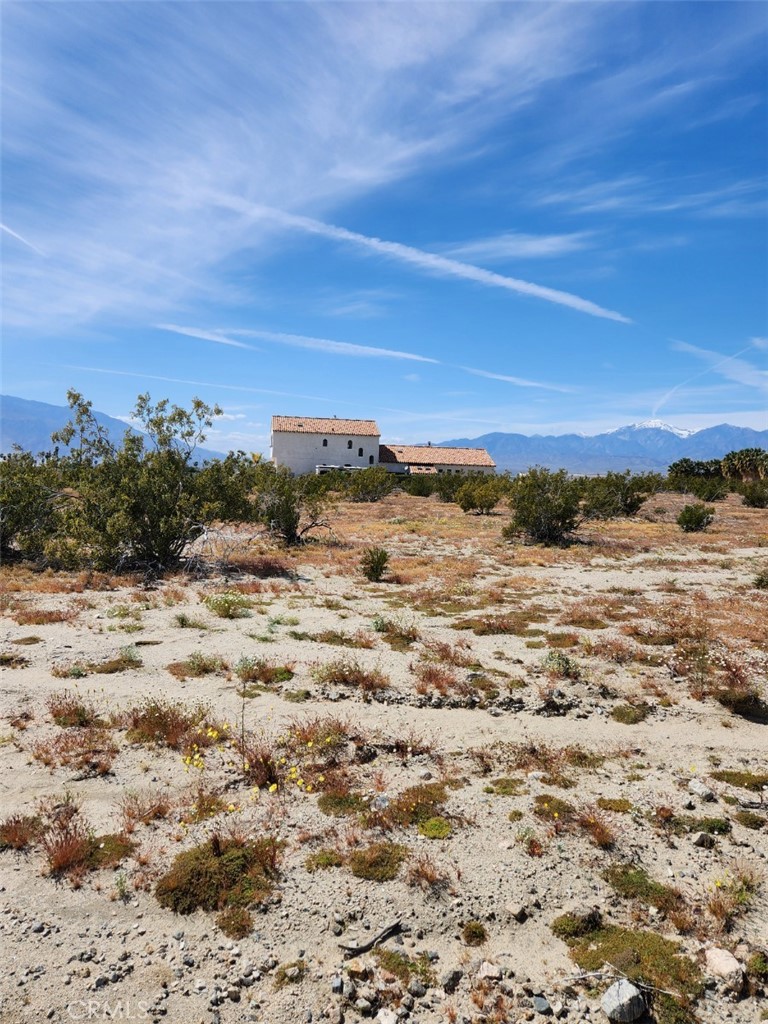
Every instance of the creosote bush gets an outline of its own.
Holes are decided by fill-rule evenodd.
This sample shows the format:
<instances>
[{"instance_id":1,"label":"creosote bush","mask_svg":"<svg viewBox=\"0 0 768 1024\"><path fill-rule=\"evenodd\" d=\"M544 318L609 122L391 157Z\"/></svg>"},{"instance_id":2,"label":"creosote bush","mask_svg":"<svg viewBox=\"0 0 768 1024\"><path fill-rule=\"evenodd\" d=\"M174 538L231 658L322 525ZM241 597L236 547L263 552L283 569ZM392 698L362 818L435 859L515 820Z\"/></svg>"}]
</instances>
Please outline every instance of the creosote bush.
<instances>
[{"instance_id":1,"label":"creosote bush","mask_svg":"<svg viewBox=\"0 0 768 1024\"><path fill-rule=\"evenodd\" d=\"M704 530L714 521L715 511L712 507L702 503L695 503L685 506L677 517L676 522L684 532L700 532Z\"/></svg>"}]
</instances>

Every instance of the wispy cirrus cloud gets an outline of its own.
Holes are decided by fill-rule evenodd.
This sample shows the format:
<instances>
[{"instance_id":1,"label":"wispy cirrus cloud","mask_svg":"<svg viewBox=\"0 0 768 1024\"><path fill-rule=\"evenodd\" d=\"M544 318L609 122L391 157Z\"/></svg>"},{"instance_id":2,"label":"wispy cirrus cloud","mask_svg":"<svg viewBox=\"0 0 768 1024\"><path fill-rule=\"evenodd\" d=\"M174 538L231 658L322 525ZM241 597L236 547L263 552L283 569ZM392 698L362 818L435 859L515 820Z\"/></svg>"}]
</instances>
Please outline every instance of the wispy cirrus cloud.
<instances>
[{"instance_id":1,"label":"wispy cirrus cloud","mask_svg":"<svg viewBox=\"0 0 768 1024\"><path fill-rule=\"evenodd\" d=\"M516 259L556 258L590 248L595 244L595 236L593 232L575 232L563 234L535 235L511 231L497 235L464 242L445 245L439 247L442 253L453 258L474 262L503 262Z\"/></svg>"},{"instance_id":2,"label":"wispy cirrus cloud","mask_svg":"<svg viewBox=\"0 0 768 1024\"><path fill-rule=\"evenodd\" d=\"M172 324L157 324L157 328L178 334L252 350L254 347L230 338L232 334L245 337L250 337L293 347L323 352L331 354L365 358L382 358L408 360L426 363L438 363L436 359L408 352L295 334L251 329L230 329L225 333L221 331L212 331Z\"/></svg>"},{"instance_id":3,"label":"wispy cirrus cloud","mask_svg":"<svg viewBox=\"0 0 768 1024\"><path fill-rule=\"evenodd\" d=\"M496 380L513 384L519 387L540 389L564 393L572 393L576 390L574 388L537 381L532 380L515 376L481 370L479 369L462 366L460 369L475 376Z\"/></svg>"},{"instance_id":4,"label":"wispy cirrus cloud","mask_svg":"<svg viewBox=\"0 0 768 1024\"><path fill-rule=\"evenodd\" d=\"M677 395L689 387L694 381L713 373L727 380L749 388L756 388L762 392L768 392L768 370L762 369L740 358L746 352L755 349L764 351L768 349L768 339L755 337L746 345L733 354L725 356L721 353L701 348L679 340L673 342L673 349L691 354L707 364L706 368L690 376L667 391L655 401L652 412L654 416Z\"/></svg>"}]
</instances>

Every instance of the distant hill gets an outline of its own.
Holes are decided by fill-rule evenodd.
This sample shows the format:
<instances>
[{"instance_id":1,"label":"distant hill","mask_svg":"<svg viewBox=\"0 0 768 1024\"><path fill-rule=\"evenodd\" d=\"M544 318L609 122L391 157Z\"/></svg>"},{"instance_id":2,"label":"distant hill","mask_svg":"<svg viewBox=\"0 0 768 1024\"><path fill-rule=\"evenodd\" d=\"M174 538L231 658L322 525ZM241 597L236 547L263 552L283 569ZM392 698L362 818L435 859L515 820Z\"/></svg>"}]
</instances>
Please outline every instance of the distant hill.
<instances>
[{"instance_id":1,"label":"distant hill","mask_svg":"<svg viewBox=\"0 0 768 1024\"><path fill-rule=\"evenodd\" d=\"M8 454L16 445L35 454L52 449L51 434L63 428L73 417L69 406L61 406L9 396L0 395L0 454ZM108 430L112 441L119 441L127 430L140 434L123 421L99 412L94 412L95 419ZM195 453L197 462L212 458L222 458L222 454L200 448ZM66 451L66 446L59 446L61 452Z\"/></svg>"},{"instance_id":2,"label":"distant hill","mask_svg":"<svg viewBox=\"0 0 768 1024\"><path fill-rule=\"evenodd\" d=\"M499 471L521 472L533 465L540 465L554 470L562 468L578 474L596 474L611 470L664 471L670 463L684 457L703 460L721 457L731 451L753 447L768 449L768 430L760 431L724 424L696 431L687 431L654 420L625 426L594 436L575 434L553 435L527 435L511 433L490 433L474 438L460 438L439 443L444 446L465 446L486 448L495 461Z\"/></svg>"}]
</instances>

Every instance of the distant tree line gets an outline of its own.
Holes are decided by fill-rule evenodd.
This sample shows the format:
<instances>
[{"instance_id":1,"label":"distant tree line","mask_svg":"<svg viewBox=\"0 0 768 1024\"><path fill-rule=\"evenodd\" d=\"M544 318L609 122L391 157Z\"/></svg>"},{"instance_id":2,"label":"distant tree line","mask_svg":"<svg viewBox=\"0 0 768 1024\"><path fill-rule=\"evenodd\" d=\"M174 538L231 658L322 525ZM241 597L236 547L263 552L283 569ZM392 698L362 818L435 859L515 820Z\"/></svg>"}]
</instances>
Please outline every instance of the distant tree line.
<instances>
[{"instance_id":1,"label":"distant tree line","mask_svg":"<svg viewBox=\"0 0 768 1024\"><path fill-rule=\"evenodd\" d=\"M321 475L297 476L240 451L199 465L194 455L221 410L194 398L188 410L171 404L165 398L153 405L148 394L139 395L133 415L143 434L128 430L117 444L93 416L92 404L76 391L67 393L72 419L52 437L53 450L36 455L18 449L0 460L0 556L23 557L51 567L162 572L177 566L189 548L215 521L263 523L283 544L297 544L321 527L328 527L337 501L376 502L397 488L417 496L437 495L442 501L455 502L468 514L488 515L504 500L513 515L503 534L547 544L563 543L584 522L634 515L648 497L662 490L677 490L705 501L715 501L736 490L750 507L768 506L768 452L748 448L705 463L683 458L669 467L668 474L615 472L589 478L535 466L519 476L440 474L396 475L379 466L351 473L340 470Z\"/></svg>"}]
</instances>

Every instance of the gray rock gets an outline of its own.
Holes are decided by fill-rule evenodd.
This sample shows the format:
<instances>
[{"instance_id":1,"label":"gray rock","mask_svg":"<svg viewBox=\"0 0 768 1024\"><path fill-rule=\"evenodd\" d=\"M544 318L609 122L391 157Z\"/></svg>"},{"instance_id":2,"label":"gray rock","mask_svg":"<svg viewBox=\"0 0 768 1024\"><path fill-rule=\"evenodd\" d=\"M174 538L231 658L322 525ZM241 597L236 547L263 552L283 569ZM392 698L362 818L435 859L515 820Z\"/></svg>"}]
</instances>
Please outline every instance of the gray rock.
<instances>
[{"instance_id":1,"label":"gray rock","mask_svg":"<svg viewBox=\"0 0 768 1024\"><path fill-rule=\"evenodd\" d=\"M449 994L453 993L457 988L465 972L457 968L447 972L442 976L441 985L445 992Z\"/></svg>"},{"instance_id":2,"label":"gray rock","mask_svg":"<svg viewBox=\"0 0 768 1024\"><path fill-rule=\"evenodd\" d=\"M700 799L705 802L713 802L716 798L714 792L704 783L697 779L691 779L688 785L688 791Z\"/></svg>"},{"instance_id":3,"label":"gray rock","mask_svg":"<svg viewBox=\"0 0 768 1024\"><path fill-rule=\"evenodd\" d=\"M741 964L730 952L724 949L713 947L705 952L707 972L722 980L728 989L738 995L742 990L744 983L744 973Z\"/></svg>"},{"instance_id":4,"label":"gray rock","mask_svg":"<svg viewBox=\"0 0 768 1024\"><path fill-rule=\"evenodd\" d=\"M699 832L693 840L693 845L696 847L706 849L711 849L715 847L716 841L713 835L705 832Z\"/></svg>"},{"instance_id":5,"label":"gray rock","mask_svg":"<svg viewBox=\"0 0 768 1024\"><path fill-rule=\"evenodd\" d=\"M625 979L620 979L611 986L604 995L601 1002L601 1008L611 1021L622 1022L633 1022L645 1012L645 1002L641 992L631 983Z\"/></svg>"},{"instance_id":6,"label":"gray rock","mask_svg":"<svg viewBox=\"0 0 768 1024\"><path fill-rule=\"evenodd\" d=\"M422 982L416 978L412 978L408 986L408 990L409 994L416 998L420 998L426 995L426 988Z\"/></svg>"},{"instance_id":7,"label":"gray rock","mask_svg":"<svg viewBox=\"0 0 768 1024\"><path fill-rule=\"evenodd\" d=\"M478 979L500 980L502 976L501 966L488 961L483 961L480 967L478 974Z\"/></svg>"},{"instance_id":8,"label":"gray rock","mask_svg":"<svg viewBox=\"0 0 768 1024\"><path fill-rule=\"evenodd\" d=\"M332 978L331 984L331 989L332 993L337 994L342 994L344 986L344 980L341 975L337 975Z\"/></svg>"},{"instance_id":9,"label":"gray rock","mask_svg":"<svg viewBox=\"0 0 768 1024\"><path fill-rule=\"evenodd\" d=\"M552 1015L552 1009L548 1001L544 996L538 995L534 995L532 999L532 1005L534 1010L538 1013L544 1016L548 1016Z\"/></svg>"}]
</instances>

